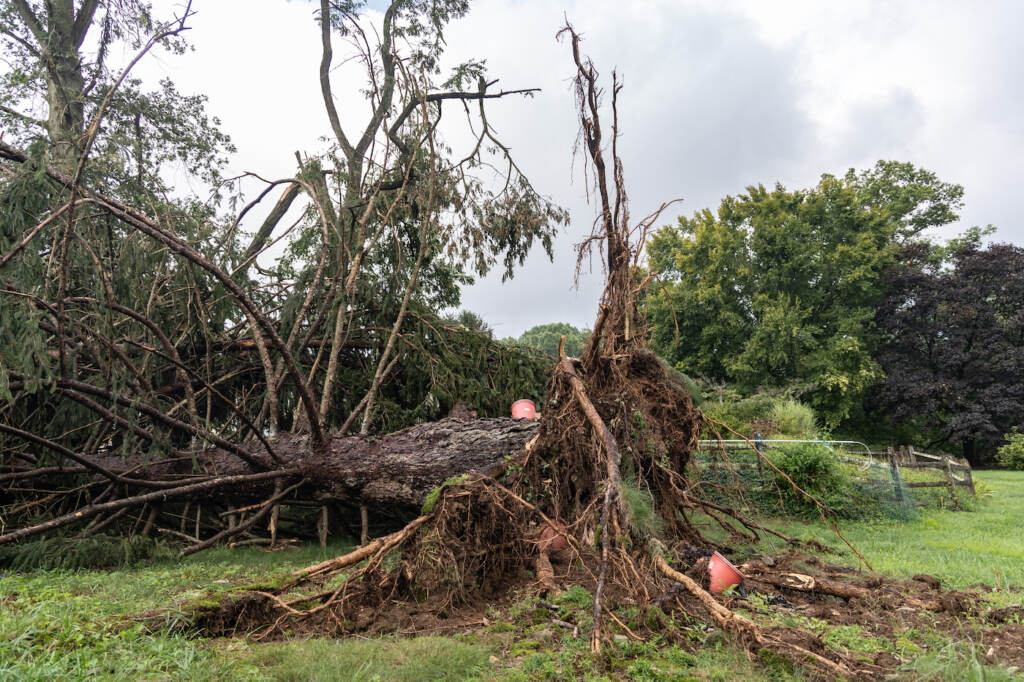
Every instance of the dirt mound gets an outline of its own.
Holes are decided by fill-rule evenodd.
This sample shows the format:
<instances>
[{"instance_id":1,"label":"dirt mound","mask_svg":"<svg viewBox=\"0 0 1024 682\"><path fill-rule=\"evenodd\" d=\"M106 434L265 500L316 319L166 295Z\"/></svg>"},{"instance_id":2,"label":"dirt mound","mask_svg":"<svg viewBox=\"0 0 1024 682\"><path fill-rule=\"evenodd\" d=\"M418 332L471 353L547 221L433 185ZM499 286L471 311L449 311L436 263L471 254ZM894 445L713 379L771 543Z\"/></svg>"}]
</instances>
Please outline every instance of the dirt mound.
<instances>
[{"instance_id":1,"label":"dirt mound","mask_svg":"<svg viewBox=\"0 0 1024 682\"><path fill-rule=\"evenodd\" d=\"M780 656L822 677L868 680L889 679L934 645L926 633L941 633L951 638L975 641L984 662L1019 666L1024 664L1024 626L1018 624L1022 607L991 608L981 593L937 590L932 581L900 580L823 562L817 556L793 549L779 556L758 558L739 565L747 577L741 589L717 598L717 603L739 620L750 618L758 631L727 633L768 666ZM516 595L551 594L538 576L529 572L526 562L518 562L513 572L503 571L501 580L464 592L466 597L453 603L447 583L452 577L437 569L430 575L439 583L435 592L410 596L407 587L395 582L402 571L363 573L360 583L347 583L347 598L339 600L339 588L294 594L287 600L272 592L233 594L215 608L205 611L199 623L208 634L231 635L243 632L262 640L299 635L317 636L450 634L471 632L503 621L516 606ZM681 615L696 621L714 620L713 612L701 598L672 580L652 579L644 583L649 597L638 599L616 581L604 595L613 630L645 641L654 636L692 650L697 646L684 630L668 627L664 618ZM550 555L557 586L579 585L591 594L596 590L599 562L594 552L582 563L571 548ZM586 609L568 613L542 600L526 617L530 624L584 632L591 619ZM698 558L686 573L706 586L706 562ZM638 612L628 626L615 613ZM433 560L428 557L416 565L425 566Z\"/></svg>"}]
</instances>

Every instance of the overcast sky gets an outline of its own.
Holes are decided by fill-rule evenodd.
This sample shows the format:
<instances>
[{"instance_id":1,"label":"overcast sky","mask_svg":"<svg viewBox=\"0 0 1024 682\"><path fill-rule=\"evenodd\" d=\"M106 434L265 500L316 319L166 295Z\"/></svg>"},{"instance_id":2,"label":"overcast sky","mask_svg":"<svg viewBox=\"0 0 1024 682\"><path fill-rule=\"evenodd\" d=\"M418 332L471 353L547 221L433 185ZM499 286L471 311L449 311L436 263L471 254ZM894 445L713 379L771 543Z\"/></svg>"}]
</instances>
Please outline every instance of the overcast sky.
<instances>
[{"instance_id":1,"label":"overcast sky","mask_svg":"<svg viewBox=\"0 0 1024 682\"><path fill-rule=\"evenodd\" d=\"M1024 3L1018 1L820 2L601 0L478 0L468 16L448 27L449 62L486 58L489 72L506 88L541 87L535 99L497 102L488 115L538 190L570 210L573 222L557 241L554 264L537 252L509 283L492 276L463 291L463 306L480 314L503 336L517 335L534 324L557 321L591 325L602 280L598 270L573 290L574 245L589 230L593 217L572 151L577 126L568 82L574 73L568 48L553 38L567 15L584 37L584 48L604 76L616 68L625 81L619 109L623 135L619 143L634 216L641 217L669 198L684 199L663 216L666 224L757 183L808 187L823 173L865 168L882 158L914 162L967 189L963 219L937 236L951 236L974 224L996 224L996 239L1024 245L1024 226L1017 216L1024 172L1024 64L1019 57L1019 30L1024 24ZM295 171L294 151L319 152L330 130L318 89L319 37L311 3L295 0L195 0L191 36L196 52L184 57L156 57L137 73L145 79L170 75L182 92L207 94L209 111L220 118L238 148L230 171L255 171L266 177L290 177ZM359 68L340 67L335 73L335 91L347 123L360 123ZM155 0L156 7L178 5L177 0Z\"/></svg>"}]
</instances>

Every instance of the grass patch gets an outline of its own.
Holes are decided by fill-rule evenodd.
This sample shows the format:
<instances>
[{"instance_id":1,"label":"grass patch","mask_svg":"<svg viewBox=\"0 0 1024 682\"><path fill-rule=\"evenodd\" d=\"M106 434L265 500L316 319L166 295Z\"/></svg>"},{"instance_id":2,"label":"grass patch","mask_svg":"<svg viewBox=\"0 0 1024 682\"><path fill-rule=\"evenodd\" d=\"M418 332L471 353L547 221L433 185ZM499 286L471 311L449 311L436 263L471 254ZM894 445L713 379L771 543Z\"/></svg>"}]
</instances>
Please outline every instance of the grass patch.
<instances>
[{"instance_id":1,"label":"grass patch","mask_svg":"<svg viewBox=\"0 0 1024 682\"><path fill-rule=\"evenodd\" d=\"M951 643L938 651L917 657L904 668L909 678L919 682L1011 682L1022 679L1017 671L1001 666L994 666L983 663L977 650L969 643Z\"/></svg>"},{"instance_id":2,"label":"grass patch","mask_svg":"<svg viewBox=\"0 0 1024 682\"><path fill-rule=\"evenodd\" d=\"M345 679L354 681L387 680L398 682L415 682L421 680L462 680L481 676L489 670L491 650L485 646L469 644L445 637L421 637L413 639L332 640L328 639L296 640L253 647L251 659L269 679L282 682L296 682Z\"/></svg>"},{"instance_id":3,"label":"grass patch","mask_svg":"<svg viewBox=\"0 0 1024 682\"><path fill-rule=\"evenodd\" d=\"M626 507L629 511L632 523L643 533L658 536L663 530L663 518L655 511L653 496L649 490L639 488L635 476L625 477L621 480L620 489Z\"/></svg>"},{"instance_id":4,"label":"grass patch","mask_svg":"<svg viewBox=\"0 0 1024 682\"><path fill-rule=\"evenodd\" d=\"M916 521L883 520L866 523L849 522L841 525L842 532L864 555L876 570L885 574L908 577L922 572L940 578L947 589L963 589L980 582L997 588L1012 585L1024 586L1024 544L1018 540L1024 512L1024 472L1008 471L977 471L974 475L976 481L983 482L992 493L973 503L973 511L959 512L924 509ZM855 566L856 559L829 530L820 524L786 518L771 520L771 525L784 533L818 540L841 549L847 562ZM766 551L782 551L782 545L768 536ZM1020 593L1004 592L1003 598L1019 603Z\"/></svg>"},{"instance_id":5,"label":"grass patch","mask_svg":"<svg viewBox=\"0 0 1024 682\"><path fill-rule=\"evenodd\" d=\"M260 671L251 661L217 654L202 641L181 631L152 633L127 617L200 597L209 591L275 577L348 550L350 545L335 544L324 550L314 547L278 552L264 552L254 549L215 549L181 561L161 561L148 566L116 571L48 570L0 573L0 680L184 679L197 680L260 680ZM172 622L181 616L172 609L164 616Z\"/></svg>"}]
</instances>

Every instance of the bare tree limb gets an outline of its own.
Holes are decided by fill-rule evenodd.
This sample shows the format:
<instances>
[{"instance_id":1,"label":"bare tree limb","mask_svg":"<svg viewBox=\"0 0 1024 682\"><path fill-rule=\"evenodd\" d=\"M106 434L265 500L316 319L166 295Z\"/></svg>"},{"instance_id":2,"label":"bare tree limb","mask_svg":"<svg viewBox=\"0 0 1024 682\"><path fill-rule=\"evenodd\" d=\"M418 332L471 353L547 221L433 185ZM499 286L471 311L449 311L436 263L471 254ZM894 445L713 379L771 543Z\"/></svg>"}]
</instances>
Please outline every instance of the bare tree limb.
<instances>
[{"instance_id":1,"label":"bare tree limb","mask_svg":"<svg viewBox=\"0 0 1024 682\"><path fill-rule=\"evenodd\" d=\"M48 42L48 36L41 23L25 0L11 0L19 14L22 20L29 29L41 49L45 49Z\"/></svg>"},{"instance_id":2,"label":"bare tree limb","mask_svg":"<svg viewBox=\"0 0 1024 682\"><path fill-rule=\"evenodd\" d=\"M188 556L202 550L215 545L225 539L246 531L263 518L267 513L271 511L276 503L309 481L305 478L277 493L259 505L260 509L257 513L243 522L228 528L201 542L188 547L181 551L180 556Z\"/></svg>"},{"instance_id":3,"label":"bare tree limb","mask_svg":"<svg viewBox=\"0 0 1024 682\"><path fill-rule=\"evenodd\" d=\"M73 23L71 39L76 48L81 47L91 25L94 14L99 4L99 0L83 0Z\"/></svg>"},{"instance_id":4,"label":"bare tree limb","mask_svg":"<svg viewBox=\"0 0 1024 682\"><path fill-rule=\"evenodd\" d=\"M351 159L355 156L355 151L344 132L342 128L332 92L330 77L330 70L333 54L333 49L331 43L331 31L332 25L329 0L321 0L320 11L322 53L319 74L322 95L332 129L345 155Z\"/></svg>"},{"instance_id":5,"label":"bare tree limb","mask_svg":"<svg viewBox=\"0 0 1024 682\"><path fill-rule=\"evenodd\" d=\"M266 317L258 310L245 293L228 275L188 244L168 232L155 221L139 211L105 195L80 188L82 196L90 198L110 214L163 244L171 250L204 269L220 281L245 312L252 314L261 330L268 336L285 361L288 372L296 383L300 399L310 419L312 434L317 447L322 447L326 441L315 400L293 356ZM27 162L28 156L0 140L0 157L20 163ZM48 176L67 187L72 187L71 179L59 171L47 166L46 172Z\"/></svg>"},{"instance_id":6,"label":"bare tree limb","mask_svg":"<svg viewBox=\"0 0 1024 682\"><path fill-rule=\"evenodd\" d=\"M126 507L136 506L151 502L163 502L171 498L183 496L227 486L269 480L294 475L296 470L278 470L253 474L221 477L175 488L167 489L93 505L79 509L73 512L30 527L22 528L0 536L0 544L15 541L83 520L99 513L116 510Z\"/></svg>"}]
</instances>

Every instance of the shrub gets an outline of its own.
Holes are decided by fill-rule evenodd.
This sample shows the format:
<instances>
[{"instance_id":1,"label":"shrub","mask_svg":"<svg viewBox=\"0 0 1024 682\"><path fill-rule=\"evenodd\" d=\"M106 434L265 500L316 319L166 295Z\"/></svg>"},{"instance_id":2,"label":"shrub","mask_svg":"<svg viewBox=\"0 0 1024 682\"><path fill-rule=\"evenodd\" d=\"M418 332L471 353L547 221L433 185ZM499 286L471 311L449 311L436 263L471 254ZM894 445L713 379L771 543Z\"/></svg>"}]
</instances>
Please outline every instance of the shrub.
<instances>
[{"instance_id":1,"label":"shrub","mask_svg":"<svg viewBox=\"0 0 1024 682\"><path fill-rule=\"evenodd\" d=\"M1004 434L1004 438L1009 442L998 448L996 458L1000 465L1008 469L1017 470L1024 470L1024 434L1015 429L1011 433Z\"/></svg>"},{"instance_id":2,"label":"shrub","mask_svg":"<svg viewBox=\"0 0 1024 682\"><path fill-rule=\"evenodd\" d=\"M852 480L831 450L821 445L810 443L785 446L769 451L772 462L801 489L814 497L842 518L861 518L877 510L877 501L871 499L863 489ZM814 517L818 516L818 509L814 502L793 488L785 478L776 473L776 483L788 512Z\"/></svg>"},{"instance_id":3,"label":"shrub","mask_svg":"<svg viewBox=\"0 0 1024 682\"><path fill-rule=\"evenodd\" d=\"M719 403L709 401L701 408L707 415L727 425L738 432L752 436L757 433L767 436L779 433L798 438L816 438L818 431L816 415L811 407L793 399L773 396L763 393L758 393L746 398Z\"/></svg>"},{"instance_id":4,"label":"shrub","mask_svg":"<svg viewBox=\"0 0 1024 682\"><path fill-rule=\"evenodd\" d=\"M719 403L709 401L701 408L708 416L727 425L738 432L746 434L752 434L754 430L753 426L754 422L763 420L770 415L774 398L765 394L756 394L747 398ZM723 434L724 439L731 437Z\"/></svg>"},{"instance_id":5,"label":"shrub","mask_svg":"<svg viewBox=\"0 0 1024 682\"><path fill-rule=\"evenodd\" d=\"M818 432L815 413L811 407L792 399L778 399L772 403L770 416L776 428L780 433L802 438L814 438Z\"/></svg>"}]
</instances>

